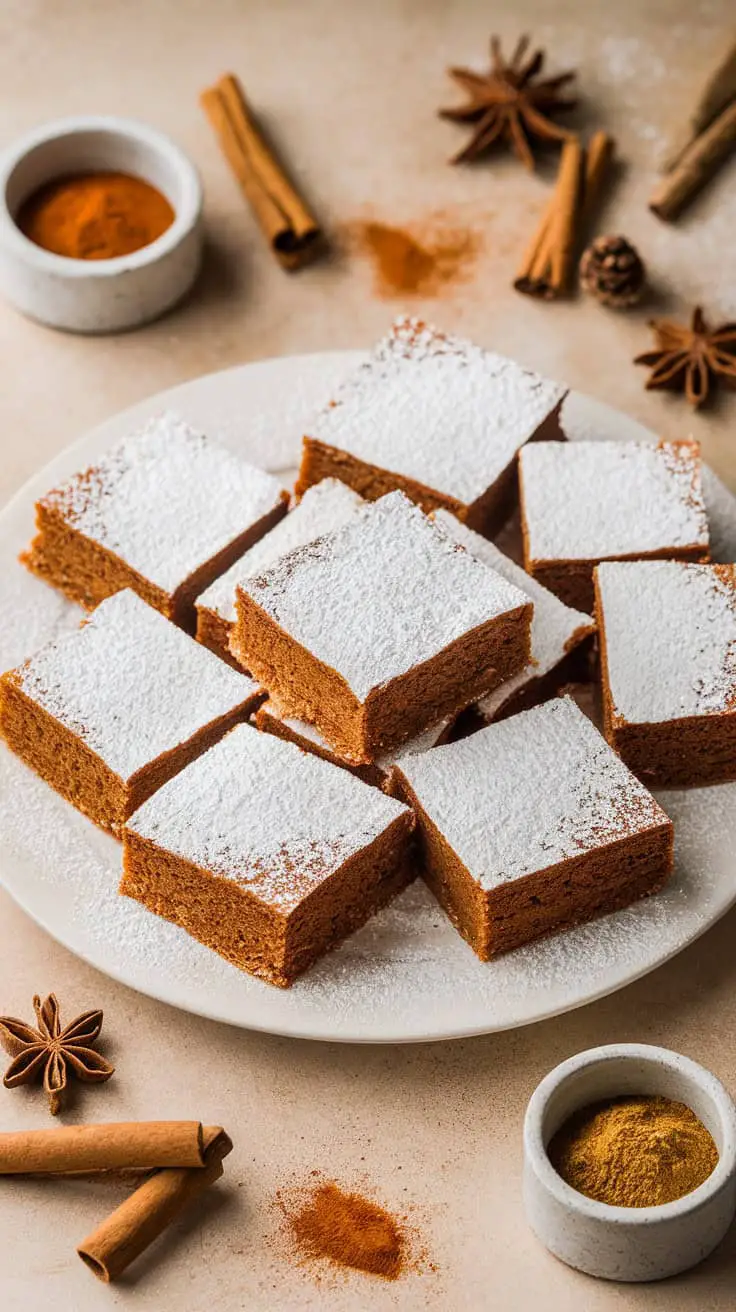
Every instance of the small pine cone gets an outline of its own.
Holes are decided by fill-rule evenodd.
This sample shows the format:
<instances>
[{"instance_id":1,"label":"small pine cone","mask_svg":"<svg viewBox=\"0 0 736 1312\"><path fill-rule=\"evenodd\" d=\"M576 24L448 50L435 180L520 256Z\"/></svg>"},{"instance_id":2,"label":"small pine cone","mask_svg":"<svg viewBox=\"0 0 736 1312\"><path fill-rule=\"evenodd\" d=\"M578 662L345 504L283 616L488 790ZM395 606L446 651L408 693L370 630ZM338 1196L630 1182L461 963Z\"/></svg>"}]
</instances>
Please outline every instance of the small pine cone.
<instances>
[{"instance_id":1,"label":"small pine cone","mask_svg":"<svg viewBox=\"0 0 736 1312\"><path fill-rule=\"evenodd\" d=\"M580 280L583 290L594 296L603 304L615 308L624 308L636 304L641 298L645 280L645 269L637 250L622 236L604 236L595 239L582 255L580 263Z\"/></svg>"}]
</instances>

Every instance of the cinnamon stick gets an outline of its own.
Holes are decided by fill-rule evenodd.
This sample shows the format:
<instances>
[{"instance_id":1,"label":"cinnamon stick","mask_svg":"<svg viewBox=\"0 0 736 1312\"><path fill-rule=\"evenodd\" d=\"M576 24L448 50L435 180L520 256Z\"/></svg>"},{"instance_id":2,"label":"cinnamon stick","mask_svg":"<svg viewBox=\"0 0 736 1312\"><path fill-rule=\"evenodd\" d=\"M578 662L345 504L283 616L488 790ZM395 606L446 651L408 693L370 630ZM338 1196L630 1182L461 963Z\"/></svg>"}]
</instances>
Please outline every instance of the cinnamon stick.
<instances>
[{"instance_id":1,"label":"cinnamon stick","mask_svg":"<svg viewBox=\"0 0 736 1312\"><path fill-rule=\"evenodd\" d=\"M685 150L675 168L660 181L649 201L649 209L663 220L674 220L698 193L736 146L736 100L733 100L719 115Z\"/></svg>"},{"instance_id":2,"label":"cinnamon stick","mask_svg":"<svg viewBox=\"0 0 736 1312\"><path fill-rule=\"evenodd\" d=\"M514 282L515 289L525 293L535 295L546 295L544 289L547 285L546 277L549 265L550 241L553 217L555 212L556 198L554 192L542 214L538 228L525 252L520 270Z\"/></svg>"},{"instance_id":3,"label":"cinnamon stick","mask_svg":"<svg viewBox=\"0 0 736 1312\"><path fill-rule=\"evenodd\" d=\"M298 269L318 254L321 238L319 226L304 201L288 178L266 142L240 84L233 75L227 74L200 95L201 104L217 136L220 146L276 257L286 270Z\"/></svg>"},{"instance_id":4,"label":"cinnamon stick","mask_svg":"<svg viewBox=\"0 0 736 1312\"><path fill-rule=\"evenodd\" d=\"M581 204L583 180L582 169L582 148L579 137L575 136L564 142L562 149L555 209L551 223L550 250L550 284L556 294L567 291L575 255L577 234L581 217Z\"/></svg>"},{"instance_id":5,"label":"cinnamon stick","mask_svg":"<svg viewBox=\"0 0 736 1312\"><path fill-rule=\"evenodd\" d=\"M710 69L701 87L696 100L685 122L676 134L670 150L663 163L663 172L668 172L676 166L687 148L718 116L736 97L736 39L734 39L714 67Z\"/></svg>"},{"instance_id":6,"label":"cinnamon stick","mask_svg":"<svg viewBox=\"0 0 736 1312\"><path fill-rule=\"evenodd\" d=\"M202 1168L205 1162L202 1124L193 1120L160 1122L120 1123L71 1126L54 1129L0 1133L0 1174L55 1174L132 1168L179 1167Z\"/></svg>"},{"instance_id":7,"label":"cinnamon stick","mask_svg":"<svg viewBox=\"0 0 736 1312\"><path fill-rule=\"evenodd\" d=\"M592 137L585 154L584 176L580 187L580 161L575 167L575 152L567 156L568 186L577 178L578 192L568 196L568 203L572 200L572 212L568 209L564 224L564 231L560 228L561 188L564 161L562 157L555 191L543 213L537 230L525 253L522 264L514 282L514 287L524 293L551 299L561 294L570 277L572 265L584 230L591 224L609 168L614 148L613 139L603 132L598 132ZM560 250L556 257L557 267L553 272L552 262L553 250L564 241L568 247L565 255Z\"/></svg>"},{"instance_id":8,"label":"cinnamon stick","mask_svg":"<svg viewBox=\"0 0 736 1312\"><path fill-rule=\"evenodd\" d=\"M176 1218L182 1210L198 1197L223 1174L222 1159L232 1150L232 1142L220 1127L205 1127L204 1132L204 1166L199 1169L162 1169L152 1175L95 1230L77 1249L79 1256L99 1279L107 1283L115 1280Z\"/></svg>"},{"instance_id":9,"label":"cinnamon stick","mask_svg":"<svg viewBox=\"0 0 736 1312\"><path fill-rule=\"evenodd\" d=\"M601 200L601 195L609 173L614 150L614 140L603 131L598 131L592 137L588 145L586 153L582 223L583 228L587 230L591 226Z\"/></svg>"}]
</instances>

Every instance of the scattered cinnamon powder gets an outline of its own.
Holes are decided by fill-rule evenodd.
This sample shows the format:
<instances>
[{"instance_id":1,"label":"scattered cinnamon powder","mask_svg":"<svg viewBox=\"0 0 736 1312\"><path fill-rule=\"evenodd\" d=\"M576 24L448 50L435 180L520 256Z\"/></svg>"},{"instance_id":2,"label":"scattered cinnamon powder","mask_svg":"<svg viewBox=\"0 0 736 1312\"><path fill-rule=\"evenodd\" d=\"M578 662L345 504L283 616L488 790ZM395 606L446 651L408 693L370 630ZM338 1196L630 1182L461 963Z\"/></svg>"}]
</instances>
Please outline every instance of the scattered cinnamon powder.
<instances>
[{"instance_id":1,"label":"scattered cinnamon powder","mask_svg":"<svg viewBox=\"0 0 736 1312\"><path fill-rule=\"evenodd\" d=\"M289 1226L292 1239L300 1256L307 1259L324 1259L336 1266L351 1268L394 1281L405 1271L409 1259L407 1234L402 1222L382 1207L359 1194L344 1192L334 1181L321 1181L295 1197L287 1197L281 1192L277 1197Z\"/></svg>"},{"instance_id":2,"label":"scattered cinnamon powder","mask_svg":"<svg viewBox=\"0 0 736 1312\"><path fill-rule=\"evenodd\" d=\"M348 240L356 251L370 259L374 266L376 294L384 298L415 295L426 297L438 296L455 283L465 280L481 244L478 233L466 227L450 227L436 218L402 228L371 219L357 220L346 226Z\"/></svg>"}]
</instances>

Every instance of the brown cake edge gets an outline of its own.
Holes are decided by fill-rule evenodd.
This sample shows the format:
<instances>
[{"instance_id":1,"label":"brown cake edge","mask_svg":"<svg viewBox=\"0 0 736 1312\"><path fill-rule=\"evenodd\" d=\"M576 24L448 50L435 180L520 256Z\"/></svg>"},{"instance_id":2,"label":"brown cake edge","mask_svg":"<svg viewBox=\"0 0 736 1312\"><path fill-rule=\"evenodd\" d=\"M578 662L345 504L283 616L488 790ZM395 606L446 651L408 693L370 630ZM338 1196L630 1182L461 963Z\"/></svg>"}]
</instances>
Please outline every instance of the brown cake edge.
<instances>
[{"instance_id":1,"label":"brown cake edge","mask_svg":"<svg viewBox=\"0 0 736 1312\"><path fill-rule=\"evenodd\" d=\"M389 790L412 808L417 818L417 836L422 876L456 928L483 961L620 909L662 889L673 869L674 827L668 819L642 833L631 834L595 850L485 891L481 888L428 815L398 765L391 772Z\"/></svg>"},{"instance_id":2,"label":"brown cake edge","mask_svg":"<svg viewBox=\"0 0 736 1312\"><path fill-rule=\"evenodd\" d=\"M216 612L205 606L196 605L196 640L239 672L250 673L237 661L230 648L230 641L234 628L234 623L226 620Z\"/></svg>"},{"instance_id":3,"label":"brown cake edge","mask_svg":"<svg viewBox=\"0 0 736 1312\"><path fill-rule=\"evenodd\" d=\"M206 561L183 582L173 595L174 617L177 623L191 633L195 632L197 619L196 608L197 598L217 579L228 570L253 546L284 518L288 510L289 494L283 489L277 504L247 528L217 553Z\"/></svg>"},{"instance_id":4,"label":"brown cake edge","mask_svg":"<svg viewBox=\"0 0 736 1312\"><path fill-rule=\"evenodd\" d=\"M457 717L467 708L528 665L530 657L530 628L533 608L530 602L470 630L444 648L428 661L413 667L402 675L370 693L365 704L367 741L373 758L394 750L441 720ZM442 683L442 696L433 691L433 683ZM401 726L392 736L391 725Z\"/></svg>"},{"instance_id":5,"label":"brown cake edge","mask_svg":"<svg viewBox=\"0 0 736 1312\"><path fill-rule=\"evenodd\" d=\"M276 699L285 715L314 724L341 760L352 765L368 765L443 719L453 717L528 664L530 655L531 602L494 618L462 635L428 660L374 690L361 704L343 677L295 640L242 589L237 592L238 619L230 643L234 655ZM473 652L471 676L462 667L469 647ZM442 695L432 695L431 682L439 680L443 683ZM483 666L479 666L479 650L483 655Z\"/></svg>"},{"instance_id":6,"label":"brown cake edge","mask_svg":"<svg viewBox=\"0 0 736 1312\"><path fill-rule=\"evenodd\" d=\"M462 518L468 509L465 503L401 474L370 464L337 447L306 435L303 439L300 469L294 491L299 500L309 488L326 479L335 479L349 486L367 501L375 501L394 490L400 490L426 513L443 508Z\"/></svg>"},{"instance_id":7,"label":"brown cake edge","mask_svg":"<svg viewBox=\"0 0 736 1312\"><path fill-rule=\"evenodd\" d=\"M612 700L604 613L597 574L594 578L595 594L595 614L597 623L603 729L606 739L625 763L648 787L708 786L736 780L736 710L693 717L684 717L657 723L634 723L627 721L615 711Z\"/></svg>"},{"instance_id":8,"label":"brown cake edge","mask_svg":"<svg viewBox=\"0 0 736 1312\"><path fill-rule=\"evenodd\" d=\"M525 567L531 575L568 605L588 613L593 613L595 601L593 578L595 568L599 563L656 560L670 560L688 563L708 563L699 545L690 547L666 548L655 552L639 553L578 561L549 561L529 560ZM525 539L525 562L527 556Z\"/></svg>"},{"instance_id":9,"label":"brown cake edge","mask_svg":"<svg viewBox=\"0 0 736 1312\"><path fill-rule=\"evenodd\" d=\"M86 610L93 609L108 597L128 587L145 601L188 632L194 633L196 619L194 605L196 598L284 516L288 507L288 495L284 490L277 506L253 524L186 579L171 595L147 579L112 551L105 548L69 524L59 512L42 501L36 504L36 534L29 547L19 558L26 568Z\"/></svg>"},{"instance_id":10,"label":"brown cake edge","mask_svg":"<svg viewBox=\"0 0 736 1312\"><path fill-rule=\"evenodd\" d=\"M327 745L323 745L301 734L282 719L272 714L265 703L255 714L255 724L260 731L268 733L299 746L303 750L353 774L367 783L380 787L385 778L384 773L374 764L357 765L343 759Z\"/></svg>"},{"instance_id":11,"label":"brown cake edge","mask_svg":"<svg viewBox=\"0 0 736 1312\"><path fill-rule=\"evenodd\" d=\"M18 684L16 671L12 670L0 677L0 733L10 750L64 799L101 828L114 834L126 818L128 794L126 783L116 774L76 735L24 694Z\"/></svg>"},{"instance_id":12,"label":"brown cake edge","mask_svg":"<svg viewBox=\"0 0 736 1312\"><path fill-rule=\"evenodd\" d=\"M180 926L193 937L240 969L285 989L327 951L337 946L410 883L416 874L411 840L413 817L405 812L301 901L291 913L284 914L269 906L248 889L171 853L126 828L123 833L123 873L119 892L136 900L156 914Z\"/></svg>"},{"instance_id":13,"label":"brown cake edge","mask_svg":"<svg viewBox=\"0 0 736 1312\"><path fill-rule=\"evenodd\" d=\"M36 506L36 534L29 547L18 557L25 567L85 610L92 610L108 597L128 587L150 605L169 618L173 618L172 600L168 594L151 583L112 552L105 549L68 524L58 512L40 502Z\"/></svg>"},{"instance_id":14,"label":"brown cake edge","mask_svg":"<svg viewBox=\"0 0 736 1312\"><path fill-rule=\"evenodd\" d=\"M531 709L559 694L560 690L569 684L590 682L595 638L595 626L592 620L590 626L580 626L568 641L565 655L549 670L542 676L532 675L524 684L514 691L510 692L506 700L500 703L496 711L489 718L478 709L478 720L485 725L497 722L525 710Z\"/></svg>"},{"instance_id":15,"label":"brown cake edge","mask_svg":"<svg viewBox=\"0 0 736 1312\"><path fill-rule=\"evenodd\" d=\"M116 774L82 739L27 696L19 686L17 671L11 670L0 677L0 733L10 750L62 797L99 827L116 836L126 819L160 787L249 715L263 697L260 693L251 694L233 710L210 722L183 743L162 754L126 781Z\"/></svg>"}]
</instances>

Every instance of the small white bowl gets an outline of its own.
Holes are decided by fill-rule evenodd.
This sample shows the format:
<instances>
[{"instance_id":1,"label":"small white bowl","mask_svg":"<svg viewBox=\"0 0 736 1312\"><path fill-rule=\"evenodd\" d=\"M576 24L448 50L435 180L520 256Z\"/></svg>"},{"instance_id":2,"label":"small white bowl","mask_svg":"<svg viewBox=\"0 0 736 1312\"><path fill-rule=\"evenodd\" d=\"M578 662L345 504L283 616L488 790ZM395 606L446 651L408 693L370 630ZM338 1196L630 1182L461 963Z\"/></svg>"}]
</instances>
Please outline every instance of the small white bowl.
<instances>
[{"instance_id":1,"label":"small white bowl","mask_svg":"<svg viewBox=\"0 0 736 1312\"><path fill-rule=\"evenodd\" d=\"M202 258L202 188L195 166L170 139L142 123L117 117L85 116L58 120L37 129L13 145L0 160L0 292L22 312L53 327L84 333L106 333L132 328L158 317L186 294L196 278ZM168 198L176 214L172 225L154 242L129 255L107 260L72 259L49 253L25 237L14 221L21 205L35 190L54 178L76 173L110 171L134 174L153 184Z\"/></svg>"},{"instance_id":2,"label":"small white bowl","mask_svg":"<svg viewBox=\"0 0 736 1312\"><path fill-rule=\"evenodd\" d=\"M553 1254L572 1267L600 1278L631 1282L657 1280L682 1272L705 1258L722 1239L736 1215L736 1106L722 1084L709 1072L686 1057L656 1046L624 1044L598 1047L579 1054L556 1067L538 1086L529 1103L524 1124L524 1198L527 1217L535 1234ZM719 1153L719 1161L709 1178L695 1190L672 1203L646 1208L615 1207L592 1200L566 1184L552 1166L546 1148L554 1134L574 1112L587 1105L627 1093L659 1095L686 1103L712 1134Z\"/></svg>"}]
</instances>

